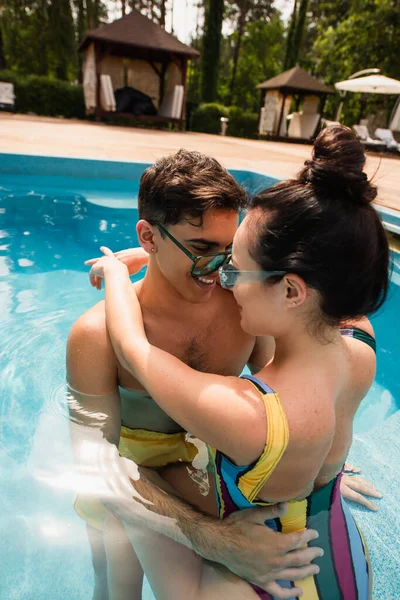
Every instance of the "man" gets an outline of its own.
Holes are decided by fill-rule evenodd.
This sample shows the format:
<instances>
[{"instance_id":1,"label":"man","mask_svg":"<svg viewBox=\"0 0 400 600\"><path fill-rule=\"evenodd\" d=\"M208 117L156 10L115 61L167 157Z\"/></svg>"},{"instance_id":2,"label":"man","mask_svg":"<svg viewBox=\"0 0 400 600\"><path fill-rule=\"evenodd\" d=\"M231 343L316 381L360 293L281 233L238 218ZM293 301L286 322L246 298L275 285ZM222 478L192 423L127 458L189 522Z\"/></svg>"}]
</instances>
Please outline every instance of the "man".
<instances>
[{"instance_id":1,"label":"man","mask_svg":"<svg viewBox=\"0 0 400 600\"><path fill-rule=\"evenodd\" d=\"M198 153L180 150L176 155L159 160L144 172L140 185L138 203L140 220L136 228L140 244L150 258L146 277L135 285L142 308L147 335L152 343L173 354L200 371L238 376L246 364L256 373L273 357L273 340L256 339L241 331L239 312L232 295L217 285L217 268L229 259L229 251L238 223L239 210L246 205L246 196L243 190L217 161ZM193 467L187 468L198 457L196 448L179 426L164 413L116 359L106 330L104 305L102 301L87 312L74 324L69 337L67 357L68 382L73 400L70 404L72 412L88 415L100 411L104 415L101 444L106 441L132 462L123 464L132 475L132 464L156 468L166 482L170 483L178 494L203 512L198 512L172 495L166 495L158 485L150 482L154 475L128 476L140 498L136 503L130 499L119 512L124 522L140 517L146 519L150 526L190 546L203 557L223 564L241 576L267 588L276 579L283 578L287 567L298 567L298 580L315 571L310 562L320 553L318 548L298 550L316 536L315 531L287 536L272 532L263 526L264 519L271 518L271 509L255 510L248 514L237 514L222 523L203 514L215 514L215 502L212 494L203 497L193 481ZM108 588L118 598L140 598L142 577L134 551L124 530L108 528L102 509L93 499L86 500L80 495L76 509L87 520L96 577L95 599L106 599ZM83 432L78 452L82 456L88 440ZM275 595L284 599L289 591L273 587ZM165 519L157 519L158 515L175 519L178 525L171 527ZM140 509L147 500L153 504L144 514Z\"/></svg>"}]
</instances>

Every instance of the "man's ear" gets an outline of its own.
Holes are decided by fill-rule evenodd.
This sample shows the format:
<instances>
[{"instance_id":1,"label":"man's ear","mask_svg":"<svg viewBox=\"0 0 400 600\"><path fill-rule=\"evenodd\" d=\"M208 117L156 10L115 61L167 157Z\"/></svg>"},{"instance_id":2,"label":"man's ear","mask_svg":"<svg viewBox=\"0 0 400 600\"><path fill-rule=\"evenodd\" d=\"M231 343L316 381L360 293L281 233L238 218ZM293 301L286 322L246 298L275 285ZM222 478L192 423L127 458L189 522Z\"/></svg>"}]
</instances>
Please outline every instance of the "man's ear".
<instances>
[{"instance_id":1,"label":"man's ear","mask_svg":"<svg viewBox=\"0 0 400 600\"><path fill-rule=\"evenodd\" d=\"M136 230L139 242L142 248L149 254L156 252L155 227L142 218L136 225Z\"/></svg>"}]
</instances>

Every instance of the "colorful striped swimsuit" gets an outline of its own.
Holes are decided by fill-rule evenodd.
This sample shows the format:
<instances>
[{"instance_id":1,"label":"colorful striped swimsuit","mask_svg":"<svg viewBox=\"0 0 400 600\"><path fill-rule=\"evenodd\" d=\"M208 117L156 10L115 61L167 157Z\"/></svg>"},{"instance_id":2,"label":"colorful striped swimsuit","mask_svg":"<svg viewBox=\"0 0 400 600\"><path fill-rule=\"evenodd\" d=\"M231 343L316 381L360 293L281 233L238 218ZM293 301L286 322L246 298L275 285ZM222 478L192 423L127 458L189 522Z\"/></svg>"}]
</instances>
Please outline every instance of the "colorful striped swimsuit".
<instances>
[{"instance_id":1,"label":"colorful striped swimsuit","mask_svg":"<svg viewBox=\"0 0 400 600\"><path fill-rule=\"evenodd\" d=\"M340 492L340 484L342 472L337 477L324 487L310 494L306 499L299 501L291 501L287 512L281 519L267 520L265 525L276 531L287 533L302 530L307 527L318 531L320 537L308 545L323 547L324 555L313 562L320 567L320 574L298 582L284 581L277 582L283 587L290 588L297 584L304 591L301 600L368 600L370 572L368 553L362 536ZM289 442L289 433L286 417L277 394L263 382L252 376L244 376L262 393L267 415L267 442L263 453L257 461L247 466L237 466L218 450L210 448L210 453L215 466L217 497L220 518L225 518L235 511L269 503L257 500L257 495L275 469ZM354 337L363 341L375 350L375 340L364 331L353 329L342 330L342 335ZM266 600L274 600L274 597L256 586L252 585L259 598Z\"/></svg>"}]
</instances>

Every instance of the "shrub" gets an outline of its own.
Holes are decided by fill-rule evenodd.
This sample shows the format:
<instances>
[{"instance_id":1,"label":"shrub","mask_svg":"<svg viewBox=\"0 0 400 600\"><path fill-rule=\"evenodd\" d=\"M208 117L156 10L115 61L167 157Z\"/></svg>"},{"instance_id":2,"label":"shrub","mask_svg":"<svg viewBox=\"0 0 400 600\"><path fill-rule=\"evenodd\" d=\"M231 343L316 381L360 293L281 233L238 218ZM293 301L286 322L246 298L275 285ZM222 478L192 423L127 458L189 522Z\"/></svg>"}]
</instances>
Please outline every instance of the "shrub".
<instances>
[{"instance_id":1,"label":"shrub","mask_svg":"<svg viewBox=\"0 0 400 600\"><path fill-rule=\"evenodd\" d=\"M15 108L17 112L24 113L32 112L38 115L51 116L61 116L69 118L76 118L81 119L85 117L85 107L82 86L47 77L34 75L23 77L11 71L0 71L0 81L6 81L14 84L15 102Z\"/></svg>"},{"instance_id":2,"label":"shrub","mask_svg":"<svg viewBox=\"0 0 400 600\"><path fill-rule=\"evenodd\" d=\"M192 121L192 127L193 131L217 134L221 132L221 126L220 117L228 117L228 108L216 103L209 103L207 104L202 104L193 112Z\"/></svg>"},{"instance_id":3,"label":"shrub","mask_svg":"<svg viewBox=\"0 0 400 600\"><path fill-rule=\"evenodd\" d=\"M217 103L210 103L208 104L202 104L194 111L192 119L192 130L205 133L210 133L219 134L221 130L221 126L220 117L229 117L227 135L238 137L251 138L255 138L257 134L258 114L248 111L244 111L239 107L234 106L226 107Z\"/></svg>"},{"instance_id":4,"label":"shrub","mask_svg":"<svg viewBox=\"0 0 400 600\"><path fill-rule=\"evenodd\" d=\"M232 105L229 109L228 119L229 118L228 128L227 132L230 136L246 138L257 138L257 131L259 114L248 111L244 111L240 108Z\"/></svg>"}]
</instances>

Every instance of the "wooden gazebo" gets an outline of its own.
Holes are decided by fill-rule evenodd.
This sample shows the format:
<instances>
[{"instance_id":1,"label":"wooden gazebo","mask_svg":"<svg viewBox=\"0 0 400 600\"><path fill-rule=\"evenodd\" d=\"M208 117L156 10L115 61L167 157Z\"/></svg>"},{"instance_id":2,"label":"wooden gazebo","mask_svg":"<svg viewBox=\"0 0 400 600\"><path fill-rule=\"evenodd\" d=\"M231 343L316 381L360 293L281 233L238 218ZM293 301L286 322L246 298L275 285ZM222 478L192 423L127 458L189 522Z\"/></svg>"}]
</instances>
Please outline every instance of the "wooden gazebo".
<instances>
[{"instance_id":1,"label":"wooden gazebo","mask_svg":"<svg viewBox=\"0 0 400 600\"><path fill-rule=\"evenodd\" d=\"M85 58L90 56L93 66L92 86L94 110L97 119L106 116L123 117L156 122L174 122L183 127L185 116L187 66L188 60L198 58L200 54L196 49L182 43L155 23L134 9L131 13L109 24L88 32L80 45L79 50L85 53ZM102 108L100 98L101 91L100 75L110 75L113 90L124 86L127 80L129 85L150 96L156 108L159 109L166 94L177 84L183 86L183 94L182 109L178 118L170 118L159 115L133 115L129 113L110 112Z\"/></svg>"},{"instance_id":2,"label":"wooden gazebo","mask_svg":"<svg viewBox=\"0 0 400 600\"><path fill-rule=\"evenodd\" d=\"M327 95L333 93L333 89L329 87L322 82L312 76L301 68L297 66L289 70L264 82L257 85L257 89L261 89L260 120L261 118L261 108L268 105L266 99L269 93L276 92L275 101L279 98L280 102L279 112L279 116L275 125L275 130L274 135L278 138L281 134L281 127L286 107L291 104L291 99L295 98L295 111L298 111L301 102L307 97L316 97L319 99L318 114L322 115Z\"/></svg>"}]
</instances>

